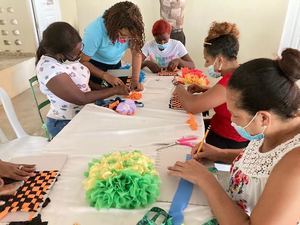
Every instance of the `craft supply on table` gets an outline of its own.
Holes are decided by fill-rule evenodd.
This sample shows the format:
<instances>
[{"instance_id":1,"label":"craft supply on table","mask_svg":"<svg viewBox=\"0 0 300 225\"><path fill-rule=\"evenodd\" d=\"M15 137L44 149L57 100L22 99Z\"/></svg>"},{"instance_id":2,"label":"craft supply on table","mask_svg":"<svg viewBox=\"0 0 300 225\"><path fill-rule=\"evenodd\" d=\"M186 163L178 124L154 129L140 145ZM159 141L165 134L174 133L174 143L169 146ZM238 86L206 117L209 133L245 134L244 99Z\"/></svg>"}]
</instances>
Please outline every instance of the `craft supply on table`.
<instances>
[{"instance_id":1,"label":"craft supply on table","mask_svg":"<svg viewBox=\"0 0 300 225\"><path fill-rule=\"evenodd\" d=\"M207 129L203 138L199 144L197 151L197 154L202 151L203 143L204 143L209 132L211 127L211 125L209 125Z\"/></svg>"},{"instance_id":2,"label":"craft supply on table","mask_svg":"<svg viewBox=\"0 0 300 225\"><path fill-rule=\"evenodd\" d=\"M170 99L169 106L169 108L176 110L183 110L182 104L181 104L177 95L172 95Z\"/></svg>"},{"instance_id":3,"label":"craft supply on table","mask_svg":"<svg viewBox=\"0 0 300 225\"><path fill-rule=\"evenodd\" d=\"M164 143L157 143L154 145L164 145L164 146L157 148L156 151L162 150L176 145L182 145L190 147L193 147L194 146L194 142L198 139L196 136L185 136L187 137L183 137L178 139L173 143L166 144Z\"/></svg>"},{"instance_id":4,"label":"craft supply on table","mask_svg":"<svg viewBox=\"0 0 300 225\"><path fill-rule=\"evenodd\" d=\"M132 91L129 95L124 98L127 98L133 100L140 100L142 97L142 93L141 92L133 91Z\"/></svg>"},{"instance_id":5,"label":"craft supply on table","mask_svg":"<svg viewBox=\"0 0 300 225\"><path fill-rule=\"evenodd\" d=\"M30 177L17 191L14 195L10 197L6 203L0 207L1 211L0 215L0 219L2 219L10 212L19 212L17 211L25 212L29 212L29 221L33 219L41 209L42 205L45 201L49 191L59 175L59 170L53 170L51 171L36 171L34 176Z\"/></svg>"},{"instance_id":6,"label":"craft supply on table","mask_svg":"<svg viewBox=\"0 0 300 225\"><path fill-rule=\"evenodd\" d=\"M109 154L103 155L100 159L96 159L89 163L88 171L85 174L84 187L86 191L86 198L90 205L98 209L103 208L117 208L132 209L144 207L155 202L159 195L160 181L159 177L152 160L148 157L138 151L133 151L131 152L114 152Z\"/></svg>"},{"instance_id":7,"label":"craft supply on table","mask_svg":"<svg viewBox=\"0 0 300 225\"><path fill-rule=\"evenodd\" d=\"M190 113L188 115L189 117L190 118L186 121L188 125L189 125L192 130L198 130L198 124L196 119L194 115Z\"/></svg>"},{"instance_id":8,"label":"craft supply on table","mask_svg":"<svg viewBox=\"0 0 300 225\"><path fill-rule=\"evenodd\" d=\"M118 104L116 107L115 111L119 113L119 114L126 115L133 115L135 113L136 109L136 105L134 101L130 99L128 99L124 101L119 103Z\"/></svg>"},{"instance_id":9,"label":"craft supply on table","mask_svg":"<svg viewBox=\"0 0 300 225\"><path fill-rule=\"evenodd\" d=\"M158 207L152 207L137 224L138 225L173 225L172 221L172 217L163 209Z\"/></svg>"},{"instance_id":10,"label":"craft supply on table","mask_svg":"<svg viewBox=\"0 0 300 225\"><path fill-rule=\"evenodd\" d=\"M174 165L177 161L181 161L181 162L186 160L186 156L191 153L191 148L187 146L183 145L176 145L157 151L156 152L156 158L155 162L157 170L159 174L161 182L160 189L160 196L158 197L158 201L167 202L172 202L175 193L180 180L178 177L170 176L168 171L168 167ZM207 206L208 204L205 196L199 188L194 188L189 204L191 204ZM213 167L213 162L205 162L205 166L208 168Z\"/></svg>"},{"instance_id":11,"label":"craft supply on table","mask_svg":"<svg viewBox=\"0 0 300 225\"><path fill-rule=\"evenodd\" d=\"M7 225L48 225L48 221L42 221L41 216L41 214L38 214L37 216L30 221L13 222L11 222Z\"/></svg>"},{"instance_id":12,"label":"craft supply on table","mask_svg":"<svg viewBox=\"0 0 300 225\"><path fill-rule=\"evenodd\" d=\"M97 100L95 104L99 106L106 107L119 113L123 115L134 115L135 112L137 107L141 108L145 106L144 105L143 102L131 100L132 99L123 99L119 97L115 97L117 98L111 99Z\"/></svg>"},{"instance_id":13,"label":"craft supply on table","mask_svg":"<svg viewBox=\"0 0 300 225\"><path fill-rule=\"evenodd\" d=\"M181 71L181 76L175 77L175 80L180 83L187 85L196 84L200 86L204 86L205 87L209 85L209 81L206 75L200 70L196 69L182 68Z\"/></svg>"},{"instance_id":14,"label":"craft supply on table","mask_svg":"<svg viewBox=\"0 0 300 225\"><path fill-rule=\"evenodd\" d=\"M159 72L158 71L158 76L178 76L178 72L176 71L169 71L163 70Z\"/></svg>"},{"instance_id":15,"label":"craft supply on table","mask_svg":"<svg viewBox=\"0 0 300 225\"><path fill-rule=\"evenodd\" d=\"M172 217L173 218L172 225L182 225L184 220L184 211L188 205L193 191L194 185L190 182L186 180L181 178L177 187L177 189L174 195L170 208L169 213ZM185 156L187 161L188 160L192 159L191 155L189 154Z\"/></svg>"}]
</instances>

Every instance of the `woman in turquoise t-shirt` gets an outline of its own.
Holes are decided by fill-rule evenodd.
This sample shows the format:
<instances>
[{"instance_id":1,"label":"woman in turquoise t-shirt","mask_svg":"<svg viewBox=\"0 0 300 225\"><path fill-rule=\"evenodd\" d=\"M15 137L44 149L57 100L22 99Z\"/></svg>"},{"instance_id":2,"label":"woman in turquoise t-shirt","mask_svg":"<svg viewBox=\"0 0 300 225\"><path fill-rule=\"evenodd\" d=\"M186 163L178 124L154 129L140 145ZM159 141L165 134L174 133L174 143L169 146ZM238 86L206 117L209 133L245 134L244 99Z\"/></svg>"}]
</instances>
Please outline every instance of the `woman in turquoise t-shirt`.
<instances>
[{"instance_id":1,"label":"woman in turquoise t-shirt","mask_svg":"<svg viewBox=\"0 0 300 225\"><path fill-rule=\"evenodd\" d=\"M90 86L95 88L99 87L98 83L105 79L109 83L114 86L123 84L121 80L108 73L107 70L112 69L119 69L121 66L121 59L128 48L130 48L132 55L132 69L131 90L142 90L143 86L139 81L139 76L142 56L141 55L141 49L144 43L144 26L139 8L131 2L126 1L124 2L120 2L112 6L112 7L105 11L102 17L98 17L96 20L89 24L84 33L83 40L84 47L81 62L88 67L91 73Z\"/></svg>"}]
</instances>

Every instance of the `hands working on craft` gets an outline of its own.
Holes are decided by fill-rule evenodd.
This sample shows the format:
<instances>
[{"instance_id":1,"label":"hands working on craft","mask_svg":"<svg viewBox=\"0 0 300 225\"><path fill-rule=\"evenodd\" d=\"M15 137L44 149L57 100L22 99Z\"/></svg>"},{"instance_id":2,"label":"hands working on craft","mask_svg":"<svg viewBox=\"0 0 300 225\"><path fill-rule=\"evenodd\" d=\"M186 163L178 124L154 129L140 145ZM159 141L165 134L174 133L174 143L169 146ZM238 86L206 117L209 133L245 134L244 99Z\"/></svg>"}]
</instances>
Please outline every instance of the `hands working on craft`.
<instances>
[{"instance_id":1,"label":"hands working on craft","mask_svg":"<svg viewBox=\"0 0 300 225\"><path fill-rule=\"evenodd\" d=\"M237 156L241 153L242 153L243 149L221 149L212 145L205 143L202 144L202 147L199 152L198 149L200 143L192 147L191 154L194 162L199 164L207 170L207 168L201 163L206 161L219 162L227 164L231 164ZM184 164L180 164L179 168L177 164L176 163L174 166L169 168L170 171L174 170L178 172L177 170L182 171L179 173L169 173L172 175L179 176L192 182L193 182L193 180L189 180L189 175L185 174L186 170L180 170L180 168ZM193 165L187 162L184 162L187 164L184 166L188 168ZM201 171L197 171L197 168L193 168L196 170L194 174L201 173L203 172ZM198 179L203 179L203 177L198 175Z\"/></svg>"},{"instance_id":2,"label":"hands working on craft","mask_svg":"<svg viewBox=\"0 0 300 225\"><path fill-rule=\"evenodd\" d=\"M115 90L116 88L116 93L120 95L128 95L130 92L130 88L127 86L123 84L124 85L119 85L114 87Z\"/></svg>"},{"instance_id":3,"label":"hands working on craft","mask_svg":"<svg viewBox=\"0 0 300 225\"><path fill-rule=\"evenodd\" d=\"M10 195L14 194L17 189L23 184L23 181L26 181L29 177L34 176L35 166L36 165L23 164L19 164L7 162L0 160L0 196L3 195ZM5 184L3 179L1 178L9 178L15 180L17 181L9 184Z\"/></svg>"},{"instance_id":4,"label":"hands working on craft","mask_svg":"<svg viewBox=\"0 0 300 225\"><path fill-rule=\"evenodd\" d=\"M192 94L197 93L199 93L204 92L208 90L208 87L204 86L200 86L196 84L192 84L188 86L187 91Z\"/></svg>"},{"instance_id":5,"label":"hands working on craft","mask_svg":"<svg viewBox=\"0 0 300 225\"><path fill-rule=\"evenodd\" d=\"M208 171L207 167L200 163L195 159L190 159L192 160L188 160L185 162L177 162L172 166L168 167L169 173L170 175L182 178L189 181L194 184L198 185L200 187L205 184L208 180L212 178L215 179L213 175Z\"/></svg>"},{"instance_id":6,"label":"hands working on craft","mask_svg":"<svg viewBox=\"0 0 300 225\"><path fill-rule=\"evenodd\" d=\"M34 175L35 167L35 165L23 164L19 164L7 162L0 160L0 177L4 177L9 178L16 180L25 180Z\"/></svg>"},{"instance_id":7,"label":"hands working on craft","mask_svg":"<svg viewBox=\"0 0 300 225\"><path fill-rule=\"evenodd\" d=\"M143 84L138 81L132 80L131 81L130 86L130 90L133 91L143 91L144 89L144 88Z\"/></svg>"},{"instance_id":8,"label":"hands working on craft","mask_svg":"<svg viewBox=\"0 0 300 225\"><path fill-rule=\"evenodd\" d=\"M114 76L107 72L106 71L103 75L103 79L114 87L119 86L123 86L125 85L123 81L119 78ZM141 91L143 90L143 85L137 80L132 79L130 85L130 90Z\"/></svg>"},{"instance_id":9,"label":"hands working on craft","mask_svg":"<svg viewBox=\"0 0 300 225\"><path fill-rule=\"evenodd\" d=\"M185 179L195 184L200 185L201 185L201 182L205 180L205 176L206 177L212 176L210 172L208 172L207 167L200 163L206 160L212 161L216 161L220 160L220 155L222 155L221 150L218 148L206 143L203 143L202 148L199 152L197 152L198 150L199 144L198 144L193 147L192 146L191 154L193 159L185 162L176 162L174 166L168 167L168 168L170 172L170 175L177 176Z\"/></svg>"},{"instance_id":10,"label":"hands working on craft","mask_svg":"<svg viewBox=\"0 0 300 225\"><path fill-rule=\"evenodd\" d=\"M148 67L151 71L153 73L158 73L165 70L168 71L176 71L178 68L180 61L180 59L173 59L173 60L169 62L168 66L165 68L161 67L155 62L149 60L145 60L143 63L143 67Z\"/></svg>"},{"instance_id":11,"label":"hands working on craft","mask_svg":"<svg viewBox=\"0 0 300 225\"><path fill-rule=\"evenodd\" d=\"M103 74L103 79L107 82L113 86L119 86L124 85L123 81L119 78L118 77L114 77L114 76L107 72L106 72L104 73Z\"/></svg>"},{"instance_id":12,"label":"hands working on craft","mask_svg":"<svg viewBox=\"0 0 300 225\"><path fill-rule=\"evenodd\" d=\"M152 73L157 73L161 71L162 70L160 66L156 63L149 60L145 60L143 63L144 66L149 68L150 69Z\"/></svg>"},{"instance_id":13,"label":"hands working on craft","mask_svg":"<svg viewBox=\"0 0 300 225\"><path fill-rule=\"evenodd\" d=\"M172 82L176 87L173 93L173 94L184 95L188 93L191 94L197 93L201 93L206 91L210 88L202 86L196 84L192 84L188 86L187 90L187 92L183 83L175 79Z\"/></svg>"},{"instance_id":14,"label":"hands working on craft","mask_svg":"<svg viewBox=\"0 0 300 225\"><path fill-rule=\"evenodd\" d=\"M177 70L180 66L181 60L180 58L176 58L176 59L171 60L168 65L167 70L168 71L173 71Z\"/></svg>"}]
</instances>

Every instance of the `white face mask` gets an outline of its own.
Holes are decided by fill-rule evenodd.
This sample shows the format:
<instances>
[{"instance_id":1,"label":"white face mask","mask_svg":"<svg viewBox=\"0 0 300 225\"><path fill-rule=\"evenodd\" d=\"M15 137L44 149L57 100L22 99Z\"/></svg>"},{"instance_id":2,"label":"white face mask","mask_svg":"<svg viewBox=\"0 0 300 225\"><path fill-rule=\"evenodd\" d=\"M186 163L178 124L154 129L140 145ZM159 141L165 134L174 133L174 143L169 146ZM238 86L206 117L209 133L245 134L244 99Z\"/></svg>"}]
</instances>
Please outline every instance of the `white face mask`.
<instances>
[{"instance_id":1,"label":"white face mask","mask_svg":"<svg viewBox=\"0 0 300 225\"><path fill-rule=\"evenodd\" d=\"M207 72L209 76L214 78L218 78L222 76L220 72L216 72L214 68L214 67L216 60L215 61L212 65L208 66L207 71ZM221 63L220 70L222 66L222 65Z\"/></svg>"}]
</instances>

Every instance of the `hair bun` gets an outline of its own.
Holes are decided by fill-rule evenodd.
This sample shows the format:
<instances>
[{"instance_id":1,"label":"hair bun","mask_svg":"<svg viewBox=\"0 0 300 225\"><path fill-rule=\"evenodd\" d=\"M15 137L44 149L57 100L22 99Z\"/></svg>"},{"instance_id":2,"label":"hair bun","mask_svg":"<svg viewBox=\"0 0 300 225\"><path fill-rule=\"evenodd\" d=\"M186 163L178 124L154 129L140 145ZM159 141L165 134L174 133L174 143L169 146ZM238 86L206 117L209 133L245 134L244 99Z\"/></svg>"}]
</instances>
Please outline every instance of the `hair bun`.
<instances>
[{"instance_id":1,"label":"hair bun","mask_svg":"<svg viewBox=\"0 0 300 225\"><path fill-rule=\"evenodd\" d=\"M210 27L208 34L208 35L205 40L207 42L208 42L213 39L217 38L224 35L231 35L235 37L237 40L239 37L239 31L236 24L227 22L223 22L219 23L215 21L214 21Z\"/></svg>"},{"instance_id":2,"label":"hair bun","mask_svg":"<svg viewBox=\"0 0 300 225\"><path fill-rule=\"evenodd\" d=\"M280 68L284 73L286 77L295 82L296 81L300 79L300 51L290 48L286 48L281 54L281 59L278 60L278 64Z\"/></svg>"}]
</instances>

